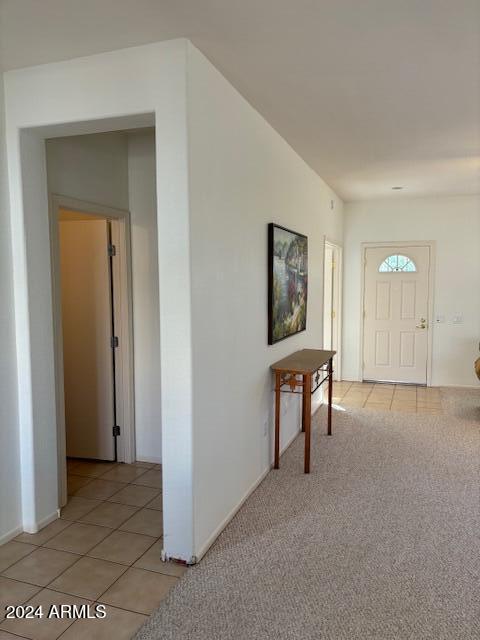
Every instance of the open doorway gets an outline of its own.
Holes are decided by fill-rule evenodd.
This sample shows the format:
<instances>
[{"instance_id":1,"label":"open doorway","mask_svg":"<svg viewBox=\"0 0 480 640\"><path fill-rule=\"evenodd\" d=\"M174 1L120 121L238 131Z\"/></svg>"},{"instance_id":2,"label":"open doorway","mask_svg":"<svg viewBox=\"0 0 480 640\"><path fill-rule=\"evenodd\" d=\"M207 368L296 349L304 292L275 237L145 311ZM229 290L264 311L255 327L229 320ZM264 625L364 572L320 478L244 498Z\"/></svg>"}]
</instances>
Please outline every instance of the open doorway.
<instances>
[{"instance_id":1,"label":"open doorway","mask_svg":"<svg viewBox=\"0 0 480 640\"><path fill-rule=\"evenodd\" d=\"M50 236L57 423L58 506L60 518L75 524L67 526L70 534L84 532L85 522L96 537L110 530L113 535L96 552L99 558L123 563L132 561L132 550L125 546L112 557L111 542L128 534L130 540L156 542L155 552L159 559L163 544L163 486L160 369L160 317L158 267L155 128L144 128L56 138L46 140L47 180L49 195Z\"/></svg>"},{"instance_id":2,"label":"open doorway","mask_svg":"<svg viewBox=\"0 0 480 640\"><path fill-rule=\"evenodd\" d=\"M88 460L115 462L133 462L135 458L132 355L133 348L129 248L129 213L60 196L53 196L51 223L54 326L56 356L57 412L59 471L59 507L65 506L68 498L67 477L67 461Z\"/></svg>"},{"instance_id":3,"label":"open doorway","mask_svg":"<svg viewBox=\"0 0 480 640\"><path fill-rule=\"evenodd\" d=\"M112 226L115 222L107 218L61 209L58 222L59 235L62 328L66 447L67 458L79 458L110 461L118 461L117 437L121 431L116 419L116 350L119 346L115 330L114 299L118 295L113 280L113 260L115 253L112 237Z\"/></svg>"},{"instance_id":4,"label":"open doorway","mask_svg":"<svg viewBox=\"0 0 480 640\"><path fill-rule=\"evenodd\" d=\"M175 86L159 95L156 89L147 96L135 91L132 105L115 98L91 105L85 120L79 122L77 113L62 113L64 88L52 102L58 110L39 113L36 105L30 112L27 129L14 108L8 129L12 147L12 170L10 188L15 284L15 297L21 437L22 516L24 532L35 533L58 518L66 463L58 458L62 449L61 410L62 395L57 388L59 378L56 310L58 303L51 278L55 276L52 252L55 242L50 223L57 193L67 197L66 207L73 209L75 199L102 206L101 214L110 207L130 211L131 248L134 340L135 427L136 443L132 455L149 466L163 465L141 483L152 482L163 497L165 556L190 561L194 557L191 449L191 351L190 276L189 265L187 173L178 166L179 159L185 159L184 120L178 109L178 99L185 96ZM98 150L100 138L104 143L105 153ZM157 209L157 190L163 194ZM144 84L147 92L152 89L150 80ZM125 450L130 447L121 434ZM154 105L155 114L147 106ZM135 79L142 83L136 71Z\"/></svg>"},{"instance_id":5,"label":"open doorway","mask_svg":"<svg viewBox=\"0 0 480 640\"><path fill-rule=\"evenodd\" d=\"M121 483L136 479L137 470L157 469L161 475L162 451L160 373L158 255L157 232L155 128L143 128L46 139L47 181L49 196L53 323L54 329L58 478L58 508L63 508L72 496L83 496L84 478L102 478L98 496L85 488L92 499L103 499L103 472L114 466L116 470L108 480ZM122 485L111 484L109 488L120 490ZM162 484L155 476L155 485Z\"/></svg>"},{"instance_id":6,"label":"open doorway","mask_svg":"<svg viewBox=\"0 0 480 640\"><path fill-rule=\"evenodd\" d=\"M341 311L342 289L342 247L325 239L324 248L324 294L323 317L323 345L324 349L337 351L337 353L334 359L334 380L341 380Z\"/></svg>"}]
</instances>

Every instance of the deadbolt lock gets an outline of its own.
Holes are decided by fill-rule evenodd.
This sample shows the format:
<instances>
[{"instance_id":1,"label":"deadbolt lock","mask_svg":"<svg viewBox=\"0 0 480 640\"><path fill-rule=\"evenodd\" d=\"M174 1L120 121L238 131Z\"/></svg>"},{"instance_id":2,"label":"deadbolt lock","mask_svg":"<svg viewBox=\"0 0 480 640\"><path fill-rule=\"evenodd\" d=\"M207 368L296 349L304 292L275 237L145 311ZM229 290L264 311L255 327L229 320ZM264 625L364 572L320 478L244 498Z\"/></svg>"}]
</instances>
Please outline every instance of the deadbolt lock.
<instances>
[{"instance_id":1,"label":"deadbolt lock","mask_svg":"<svg viewBox=\"0 0 480 640\"><path fill-rule=\"evenodd\" d=\"M416 328L423 329L427 328L426 319L422 318L420 320L420 324L416 325Z\"/></svg>"}]
</instances>

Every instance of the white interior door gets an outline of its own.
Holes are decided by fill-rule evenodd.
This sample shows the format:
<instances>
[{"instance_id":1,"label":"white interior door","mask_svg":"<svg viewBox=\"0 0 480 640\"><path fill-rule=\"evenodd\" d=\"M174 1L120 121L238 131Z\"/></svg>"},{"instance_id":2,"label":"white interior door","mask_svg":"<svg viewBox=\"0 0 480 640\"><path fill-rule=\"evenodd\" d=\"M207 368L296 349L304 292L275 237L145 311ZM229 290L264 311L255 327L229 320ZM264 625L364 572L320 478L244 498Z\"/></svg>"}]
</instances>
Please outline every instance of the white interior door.
<instances>
[{"instance_id":1,"label":"white interior door","mask_svg":"<svg viewBox=\"0 0 480 640\"><path fill-rule=\"evenodd\" d=\"M108 460L115 460L114 438L112 430L114 423L114 384L111 339L112 333L111 278L108 251L108 220L89 220L59 221L62 311L66 437L67 456Z\"/></svg>"},{"instance_id":2,"label":"white interior door","mask_svg":"<svg viewBox=\"0 0 480 640\"><path fill-rule=\"evenodd\" d=\"M333 362L334 370L334 380L341 380L340 366L341 360L340 354L341 338L341 290L342 286L341 263L341 247L330 242L326 241L324 255L324 294L323 317L323 348L329 350L335 350L337 353L334 358Z\"/></svg>"},{"instance_id":3,"label":"white interior door","mask_svg":"<svg viewBox=\"0 0 480 640\"><path fill-rule=\"evenodd\" d=\"M334 265L334 255L333 248L330 244L325 244L324 267L324 315L323 324L324 334L323 347L327 350L332 350L333 346L333 318L334 314L333 301L333 287Z\"/></svg>"},{"instance_id":4,"label":"white interior door","mask_svg":"<svg viewBox=\"0 0 480 640\"><path fill-rule=\"evenodd\" d=\"M366 248L365 253L364 329L364 354L363 379L371 380L426 384L427 378L429 288L430 250L428 246L385 247Z\"/></svg>"}]
</instances>

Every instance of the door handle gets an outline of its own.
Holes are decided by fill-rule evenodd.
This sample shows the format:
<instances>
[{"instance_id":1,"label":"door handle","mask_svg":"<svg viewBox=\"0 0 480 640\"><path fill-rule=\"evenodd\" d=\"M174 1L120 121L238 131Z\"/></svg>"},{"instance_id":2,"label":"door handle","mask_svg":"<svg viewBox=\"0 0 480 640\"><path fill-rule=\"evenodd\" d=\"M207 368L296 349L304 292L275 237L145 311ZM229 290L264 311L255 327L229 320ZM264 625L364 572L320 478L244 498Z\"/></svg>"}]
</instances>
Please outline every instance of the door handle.
<instances>
[{"instance_id":1,"label":"door handle","mask_svg":"<svg viewBox=\"0 0 480 640\"><path fill-rule=\"evenodd\" d=\"M423 329L427 328L426 319L422 318L420 320L420 324L416 325L416 328Z\"/></svg>"}]
</instances>

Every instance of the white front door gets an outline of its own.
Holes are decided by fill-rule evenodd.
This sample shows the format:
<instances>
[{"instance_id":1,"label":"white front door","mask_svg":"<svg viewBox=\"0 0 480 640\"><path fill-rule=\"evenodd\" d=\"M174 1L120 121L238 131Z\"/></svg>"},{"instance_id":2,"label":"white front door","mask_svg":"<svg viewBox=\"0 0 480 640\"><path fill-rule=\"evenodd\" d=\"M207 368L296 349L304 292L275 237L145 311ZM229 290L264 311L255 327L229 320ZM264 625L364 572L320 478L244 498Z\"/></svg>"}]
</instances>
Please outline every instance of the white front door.
<instances>
[{"instance_id":1,"label":"white front door","mask_svg":"<svg viewBox=\"0 0 480 640\"><path fill-rule=\"evenodd\" d=\"M114 420L114 382L111 340L112 334L111 278L108 251L109 236L107 220L86 220L59 221L63 342L66 443L67 456L105 460L115 460L115 451L113 430Z\"/></svg>"},{"instance_id":2,"label":"white front door","mask_svg":"<svg viewBox=\"0 0 480 640\"><path fill-rule=\"evenodd\" d=\"M323 322L324 332L323 348L327 350L333 350L333 336L334 302L333 298L334 290L333 284L334 282L334 255L333 248L330 244L325 244L324 265L324 318Z\"/></svg>"},{"instance_id":3,"label":"white front door","mask_svg":"<svg viewBox=\"0 0 480 640\"><path fill-rule=\"evenodd\" d=\"M427 364L429 319L428 315L429 301L430 246L384 246L365 249L364 333L364 349L363 380L370 380L425 384L427 380Z\"/></svg>"}]
</instances>

